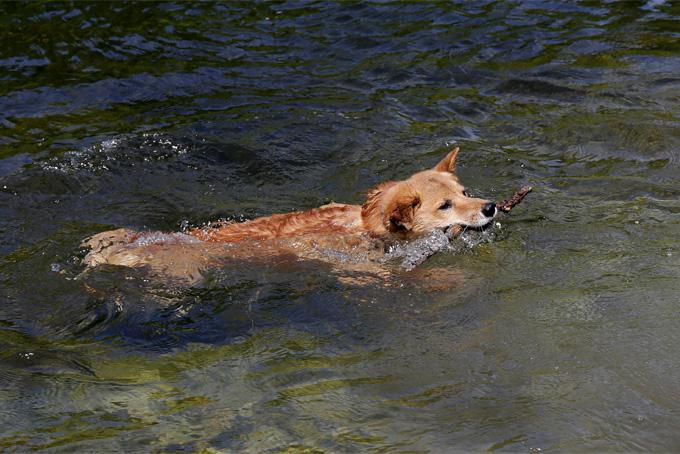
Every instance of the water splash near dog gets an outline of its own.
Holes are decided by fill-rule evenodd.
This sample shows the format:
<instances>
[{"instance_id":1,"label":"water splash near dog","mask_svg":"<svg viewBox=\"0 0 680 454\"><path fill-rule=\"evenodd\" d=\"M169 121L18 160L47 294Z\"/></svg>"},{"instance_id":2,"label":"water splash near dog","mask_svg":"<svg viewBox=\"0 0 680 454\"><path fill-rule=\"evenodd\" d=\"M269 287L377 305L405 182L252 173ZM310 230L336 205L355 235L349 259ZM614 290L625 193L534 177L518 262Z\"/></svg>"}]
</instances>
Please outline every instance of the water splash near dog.
<instances>
[{"instance_id":1,"label":"water splash near dog","mask_svg":"<svg viewBox=\"0 0 680 454\"><path fill-rule=\"evenodd\" d=\"M449 231L435 230L422 237L410 242L392 245L385 257L385 261L401 260L400 267L409 272L433 255L439 252L454 254L462 253L484 243L489 243L495 241L497 237L497 229L501 229L501 224L497 222L487 228L481 229L464 229L452 239L452 235Z\"/></svg>"}]
</instances>

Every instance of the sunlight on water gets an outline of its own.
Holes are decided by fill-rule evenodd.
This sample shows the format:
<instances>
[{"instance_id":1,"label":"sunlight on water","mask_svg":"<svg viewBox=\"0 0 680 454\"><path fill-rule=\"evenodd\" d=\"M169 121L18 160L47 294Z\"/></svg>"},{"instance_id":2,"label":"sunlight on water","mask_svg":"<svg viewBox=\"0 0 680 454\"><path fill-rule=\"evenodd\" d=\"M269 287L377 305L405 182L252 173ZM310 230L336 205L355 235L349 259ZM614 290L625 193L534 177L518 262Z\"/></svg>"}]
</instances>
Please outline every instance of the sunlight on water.
<instances>
[{"instance_id":1,"label":"sunlight on water","mask_svg":"<svg viewBox=\"0 0 680 454\"><path fill-rule=\"evenodd\" d=\"M680 9L675 2L494 1L438 3L408 1L383 3L290 2L282 3L4 3L0 5L0 390L0 452L279 452L450 451L671 452L680 446L679 330L680 144L680 42L677 38ZM455 172L472 195L497 201L525 184L536 189L523 203L482 231L469 229L450 242L441 231L404 245L344 238L340 246L295 237L269 247L255 241L240 247L205 244L186 234L192 229L316 207L332 202L362 204L367 190L434 165L455 144L462 148ZM82 240L120 227L143 233L129 247L149 252L147 267L83 266L89 251Z\"/></svg>"}]
</instances>

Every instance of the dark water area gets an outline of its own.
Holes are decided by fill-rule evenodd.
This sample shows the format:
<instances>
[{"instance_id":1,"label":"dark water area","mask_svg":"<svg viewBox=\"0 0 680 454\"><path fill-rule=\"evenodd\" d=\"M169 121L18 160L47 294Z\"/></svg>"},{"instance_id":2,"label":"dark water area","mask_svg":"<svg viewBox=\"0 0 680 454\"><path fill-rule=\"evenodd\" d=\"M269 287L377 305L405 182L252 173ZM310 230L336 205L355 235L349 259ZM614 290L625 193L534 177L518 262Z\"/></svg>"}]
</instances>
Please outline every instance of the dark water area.
<instances>
[{"instance_id":1,"label":"dark water area","mask_svg":"<svg viewBox=\"0 0 680 454\"><path fill-rule=\"evenodd\" d=\"M680 157L680 4L667 0L635 2L573 1L390 2L62 3L0 3L0 450L11 452L247 452L680 451ZM204 283L187 288L151 279L141 270L109 266L84 273L82 239L113 227L176 231L217 219L240 219L315 207L328 202L362 203L365 191L383 180L399 179L435 164L455 143L461 147L458 174L472 193L499 201L527 183L536 189L511 215L500 217L495 239L461 251L437 254L423 268L445 268L458 276L454 288L436 289L415 285L389 286L338 279L330 265L298 259L245 264L236 261L209 272Z\"/></svg>"}]
</instances>

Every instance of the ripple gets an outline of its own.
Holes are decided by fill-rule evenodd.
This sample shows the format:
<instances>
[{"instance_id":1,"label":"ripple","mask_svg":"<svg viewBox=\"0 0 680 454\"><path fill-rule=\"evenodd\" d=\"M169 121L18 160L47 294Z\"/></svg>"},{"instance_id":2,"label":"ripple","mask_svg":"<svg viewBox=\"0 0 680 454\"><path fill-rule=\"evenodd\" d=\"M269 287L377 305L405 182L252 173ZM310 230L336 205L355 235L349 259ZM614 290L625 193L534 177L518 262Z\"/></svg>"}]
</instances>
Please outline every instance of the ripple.
<instances>
[{"instance_id":1,"label":"ripple","mask_svg":"<svg viewBox=\"0 0 680 454\"><path fill-rule=\"evenodd\" d=\"M1 450L136 451L263 451L314 449L330 451L566 450L670 451L677 446L677 337L679 148L677 7L671 2L554 2L360 3L22 3L4 3L0 39L0 238ZM190 288L149 280L145 271L104 267L82 275L80 241L93 233L120 227L170 232L220 219L244 219L336 202L362 203L366 189L431 166L454 143L462 147L458 176L472 191L498 196L527 183L541 189L497 228L467 234L407 278L347 285L334 267L290 257L247 263L228 259L201 284ZM180 233L145 236L140 242L173 242ZM395 265L409 252L397 245ZM353 257L330 252L334 263Z\"/></svg>"}]
</instances>

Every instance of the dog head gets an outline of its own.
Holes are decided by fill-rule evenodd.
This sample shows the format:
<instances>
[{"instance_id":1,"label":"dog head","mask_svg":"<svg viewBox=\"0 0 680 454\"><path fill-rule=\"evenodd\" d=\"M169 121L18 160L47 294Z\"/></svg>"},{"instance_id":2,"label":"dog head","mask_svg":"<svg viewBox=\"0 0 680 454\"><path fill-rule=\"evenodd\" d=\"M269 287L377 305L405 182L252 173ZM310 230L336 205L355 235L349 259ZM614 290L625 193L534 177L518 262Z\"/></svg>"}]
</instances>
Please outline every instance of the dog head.
<instances>
[{"instance_id":1,"label":"dog head","mask_svg":"<svg viewBox=\"0 0 680 454\"><path fill-rule=\"evenodd\" d=\"M437 229L445 229L453 225L481 227L491 222L497 213L496 204L488 200L470 197L455 174L456 160L459 149L455 148L442 159L434 168L417 173L406 180L396 182L390 181L380 185L369 192L365 203L362 207L362 218L364 223L373 234L379 235L392 234L405 239L415 237Z\"/></svg>"}]
</instances>

